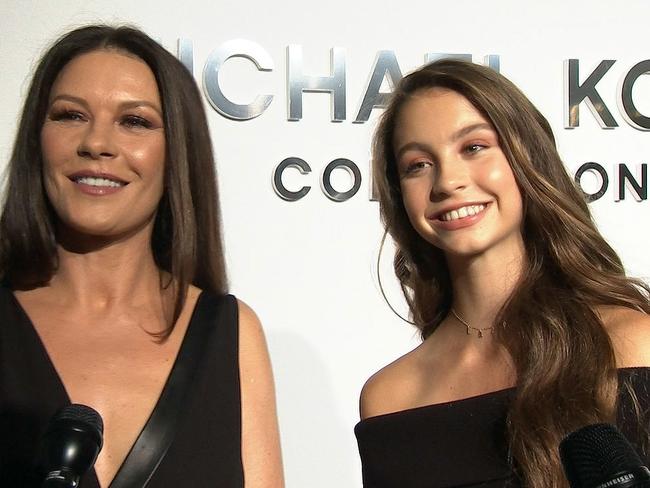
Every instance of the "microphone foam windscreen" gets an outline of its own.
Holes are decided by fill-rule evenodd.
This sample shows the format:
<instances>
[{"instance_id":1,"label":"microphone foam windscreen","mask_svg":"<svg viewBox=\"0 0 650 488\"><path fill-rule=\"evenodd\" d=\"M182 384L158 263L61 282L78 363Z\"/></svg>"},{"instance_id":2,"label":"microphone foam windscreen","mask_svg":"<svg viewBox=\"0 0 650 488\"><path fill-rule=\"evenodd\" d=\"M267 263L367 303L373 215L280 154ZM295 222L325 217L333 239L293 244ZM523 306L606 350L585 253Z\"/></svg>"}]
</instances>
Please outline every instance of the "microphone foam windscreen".
<instances>
[{"instance_id":1,"label":"microphone foam windscreen","mask_svg":"<svg viewBox=\"0 0 650 488\"><path fill-rule=\"evenodd\" d=\"M618 429L610 424L594 424L582 428L568 435L560 444L560 456L566 475L571 487L595 487L611 479L622 472L638 470L643 464L632 446Z\"/></svg>"}]
</instances>

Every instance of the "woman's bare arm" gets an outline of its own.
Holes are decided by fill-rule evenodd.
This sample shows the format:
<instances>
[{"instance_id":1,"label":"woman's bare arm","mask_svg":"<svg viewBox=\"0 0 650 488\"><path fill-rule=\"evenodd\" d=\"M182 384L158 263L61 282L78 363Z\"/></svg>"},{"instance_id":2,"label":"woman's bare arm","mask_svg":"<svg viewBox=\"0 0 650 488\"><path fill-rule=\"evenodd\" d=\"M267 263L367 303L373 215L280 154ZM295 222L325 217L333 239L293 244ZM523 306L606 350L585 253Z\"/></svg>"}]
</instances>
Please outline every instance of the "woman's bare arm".
<instances>
[{"instance_id":1,"label":"woman's bare arm","mask_svg":"<svg viewBox=\"0 0 650 488\"><path fill-rule=\"evenodd\" d=\"M239 356L242 418L242 456L246 488L283 488L284 484L273 378L265 337L259 320L252 309L240 300L239 305Z\"/></svg>"}]
</instances>

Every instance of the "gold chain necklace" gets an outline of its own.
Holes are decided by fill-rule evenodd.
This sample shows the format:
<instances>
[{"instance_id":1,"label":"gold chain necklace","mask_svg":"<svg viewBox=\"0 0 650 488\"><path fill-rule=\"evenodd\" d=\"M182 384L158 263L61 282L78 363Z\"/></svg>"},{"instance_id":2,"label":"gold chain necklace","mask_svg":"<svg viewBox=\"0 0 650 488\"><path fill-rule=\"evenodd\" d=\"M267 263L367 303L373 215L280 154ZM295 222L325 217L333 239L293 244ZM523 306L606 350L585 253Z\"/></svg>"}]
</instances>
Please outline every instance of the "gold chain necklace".
<instances>
[{"instance_id":1,"label":"gold chain necklace","mask_svg":"<svg viewBox=\"0 0 650 488\"><path fill-rule=\"evenodd\" d=\"M493 331L494 327L492 326L481 328L477 328L472 326L465 320L460 316L458 314L452 306L451 311L452 313L457 320L466 327L467 335L470 335L470 330L476 331L479 339L483 338L483 331Z\"/></svg>"}]
</instances>

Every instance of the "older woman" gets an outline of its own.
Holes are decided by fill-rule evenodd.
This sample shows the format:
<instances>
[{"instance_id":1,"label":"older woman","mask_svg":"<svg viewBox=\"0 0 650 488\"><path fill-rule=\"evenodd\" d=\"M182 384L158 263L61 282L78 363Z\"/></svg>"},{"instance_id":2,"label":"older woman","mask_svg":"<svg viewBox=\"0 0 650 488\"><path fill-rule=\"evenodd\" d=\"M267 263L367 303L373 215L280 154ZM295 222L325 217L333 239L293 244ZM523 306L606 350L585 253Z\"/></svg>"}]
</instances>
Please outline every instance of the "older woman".
<instances>
[{"instance_id":1,"label":"older woman","mask_svg":"<svg viewBox=\"0 0 650 488\"><path fill-rule=\"evenodd\" d=\"M361 396L361 421L356 428L364 472L366 487L508 486L549 487L566 485L558 454L558 443L568 433L589 423L616 422L640 448L646 435L636 435L644 420L640 414L650 407L650 307L646 284L626 278L619 257L598 233L582 194L576 189L556 151L552 132L546 120L510 81L487 67L445 59L422 68L401 80L377 130L374 155L382 218L397 247L394 268L424 342L419 347L382 369L366 383Z\"/></svg>"},{"instance_id":2,"label":"older woman","mask_svg":"<svg viewBox=\"0 0 650 488\"><path fill-rule=\"evenodd\" d=\"M42 432L53 413L65 404L80 403L95 407L105 422L103 447L95 465L82 480L82 486L166 486L278 487L283 485L271 368L260 323L250 308L227 293L214 162L205 115L195 82L180 62L140 31L126 27L90 26L71 31L56 42L41 59L28 92L9 167L7 192L0 222L0 344L0 476L6 486L41 486L33 469Z\"/></svg>"}]
</instances>

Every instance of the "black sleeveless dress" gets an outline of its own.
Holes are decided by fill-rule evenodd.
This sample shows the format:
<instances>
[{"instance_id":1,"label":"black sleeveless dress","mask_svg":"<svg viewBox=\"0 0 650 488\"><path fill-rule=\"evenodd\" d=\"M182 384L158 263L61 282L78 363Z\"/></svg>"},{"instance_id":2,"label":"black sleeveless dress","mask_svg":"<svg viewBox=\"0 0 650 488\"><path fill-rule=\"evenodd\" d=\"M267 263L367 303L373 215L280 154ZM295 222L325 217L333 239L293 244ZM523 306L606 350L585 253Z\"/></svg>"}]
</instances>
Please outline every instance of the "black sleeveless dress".
<instances>
[{"instance_id":1,"label":"black sleeveless dress","mask_svg":"<svg viewBox=\"0 0 650 488\"><path fill-rule=\"evenodd\" d=\"M497 488L522 486L509 463L506 436L506 418L508 408L516 390L512 388L455 401L415 408L365 419L356 425L355 429L362 465L364 488L423 488L468 487ZM619 383L627 382L633 388L643 412L644 428L648 428L648 411L650 407L650 368L627 368L619 370ZM639 432L632 402L625 388L620 389L617 426L638 451L642 451L644 432Z\"/></svg>"},{"instance_id":2,"label":"black sleeveless dress","mask_svg":"<svg viewBox=\"0 0 650 488\"><path fill-rule=\"evenodd\" d=\"M238 356L238 310L235 298L231 296L220 297L204 291L198 299L180 350L186 347L187 338L206 325L211 328L204 355L190 384L183 409L179 416L172 444L148 483L146 488L181 487L206 487L243 488L243 470L241 456L241 413ZM42 435L52 415L60 408L70 404L70 400L58 375L34 327L10 290L0 287L0 486L28 488L40 486L40 481L34 479L33 466ZM81 480L80 488L100 488L95 472L91 469ZM205 315L196 312L209 306L214 307L216 314L204 324Z\"/></svg>"}]
</instances>

